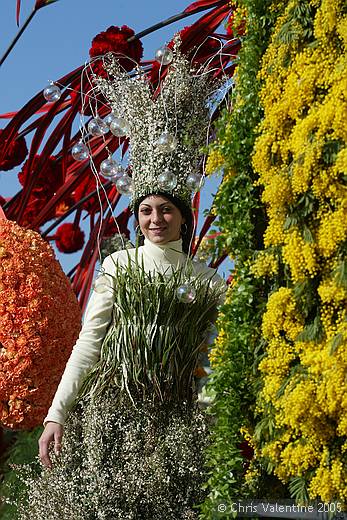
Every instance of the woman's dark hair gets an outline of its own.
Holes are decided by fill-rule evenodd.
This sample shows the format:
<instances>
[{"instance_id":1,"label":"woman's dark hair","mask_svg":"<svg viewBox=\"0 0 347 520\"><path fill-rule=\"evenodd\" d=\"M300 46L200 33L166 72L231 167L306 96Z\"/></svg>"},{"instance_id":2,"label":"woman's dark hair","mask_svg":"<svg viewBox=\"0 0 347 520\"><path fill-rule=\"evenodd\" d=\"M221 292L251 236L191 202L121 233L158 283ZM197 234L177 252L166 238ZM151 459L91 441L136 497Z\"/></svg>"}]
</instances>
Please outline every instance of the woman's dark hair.
<instances>
[{"instance_id":1,"label":"woman's dark hair","mask_svg":"<svg viewBox=\"0 0 347 520\"><path fill-rule=\"evenodd\" d=\"M149 196L161 196L166 198L180 210L181 214L185 219L186 228L186 232L182 233L182 250L187 254L189 254L189 250L194 228L193 216L191 208L185 204L182 200L170 194L162 192L156 192L158 193L153 193L140 197L136 202L134 208L134 215L137 222L139 222L138 215L139 207L142 201ZM143 245L144 241L144 237L142 234L138 239L138 244Z\"/></svg>"}]
</instances>

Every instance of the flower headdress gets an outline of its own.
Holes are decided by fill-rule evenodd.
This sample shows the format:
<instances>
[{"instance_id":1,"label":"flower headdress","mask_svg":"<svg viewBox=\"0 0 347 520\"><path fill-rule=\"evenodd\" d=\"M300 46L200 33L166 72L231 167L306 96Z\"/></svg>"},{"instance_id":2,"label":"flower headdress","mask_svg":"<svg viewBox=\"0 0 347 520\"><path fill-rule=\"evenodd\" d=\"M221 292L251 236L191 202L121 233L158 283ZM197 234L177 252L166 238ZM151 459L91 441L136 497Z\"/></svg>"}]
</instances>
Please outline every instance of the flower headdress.
<instances>
[{"instance_id":1,"label":"flower headdress","mask_svg":"<svg viewBox=\"0 0 347 520\"><path fill-rule=\"evenodd\" d=\"M109 104L112 110L108 120L112 132L119 137L126 135L130 142L129 164L132 178L127 175L118 178L116 182L118 190L131 196L132 209L138 199L149 194L159 192L169 193L177 197L190 207L192 192L201 188L202 176L199 172L201 165L202 148L206 143L210 118L208 99L216 87L207 73L194 70L189 61L179 50L179 41L175 40L173 49L166 47L161 50L160 60L162 65L169 65L166 75L155 91L145 71L138 66L132 76L122 69L116 56L110 53L103 57L103 68L108 72L108 78L95 76L96 91L102 94Z\"/></svg>"}]
</instances>

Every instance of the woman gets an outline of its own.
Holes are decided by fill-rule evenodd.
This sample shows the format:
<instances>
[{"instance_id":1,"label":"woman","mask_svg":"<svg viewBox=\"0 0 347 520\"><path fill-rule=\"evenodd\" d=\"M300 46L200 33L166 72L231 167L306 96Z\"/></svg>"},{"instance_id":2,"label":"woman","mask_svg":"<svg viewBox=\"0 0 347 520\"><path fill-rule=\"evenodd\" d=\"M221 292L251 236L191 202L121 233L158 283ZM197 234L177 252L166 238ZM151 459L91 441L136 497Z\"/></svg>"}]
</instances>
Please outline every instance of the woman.
<instances>
[{"instance_id":1,"label":"woman","mask_svg":"<svg viewBox=\"0 0 347 520\"><path fill-rule=\"evenodd\" d=\"M71 402L82 379L83 372L91 366L94 355L98 356L103 334L111 318L112 301L100 301L111 295L107 293L101 295L95 294L87 309L83 329L63 377L55 398L47 416L44 421L45 429L39 441L40 458L45 467L52 467L48 452L49 445L53 442L56 453L60 451L65 411L68 407L67 402ZM167 265L173 261L181 262L184 258L181 252L183 250L181 234L181 229L184 223L188 227L186 219L176 205L165 196L159 195L146 197L138 205L138 209L135 213L141 232L147 241L144 253L149 267L152 267L150 262L156 258L164 265L163 261L167 255ZM81 340L89 334L95 334L95 330L88 332L96 319L96 314L91 308L95 300L100 300L99 306L102 307L102 316L103 320L97 336L90 341L88 336L88 359L84 360L86 353L81 351ZM73 377L73 383L65 383L70 373ZM189 226L191 235L192 221L191 216L188 212L190 219ZM81 363L81 369L76 370L75 365ZM169 242L173 242L171 252L168 246ZM186 232L185 236L186 248L188 237ZM69 367L74 362L74 367L69 371ZM175 204L179 204L178 198Z\"/></svg>"},{"instance_id":2,"label":"woman","mask_svg":"<svg viewBox=\"0 0 347 520\"><path fill-rule=\"evenodd\" d=\"M182 518L197 518L192 506L203 499L202 485L206 477L203 467L203 449L207 441L206 419L197 408L193 374L202 342L210 321L215 318L216 305L222 302L226 284L214 270L199 262L189 263L187 254L192 236L192 212L182 200L167 193L157 193L138 198L134 211L145 244L136 248L117 252L107 257L103 263L104 274L101 289L96 285L87 307L82 330L68 362L45 421L45 428L39 441L40 460L47 469L39 486L28 495L32 508L28 514L33 520L54 503L49 518L68 518L70 506L62 504L71 490L77 477L71 475L88 459L90 467L85 468L85 474L97 474L99 490L104 477L100 477L106 461L114 460L107 472L107 485L102 495L80 478L74 497L74 518L118 518L151 519L163 517L175 519ZM106 372L111 370L104 360L110 353L104 344L120 342L112 340L112 323L119 322L121 314L115 319L115 300L121 288L114 289L122 275L117 266L133 278L126 279L125 286L131 286L138 272L141 278L143 270L149 278L140 280L140 306L146 298L150 307L151 299L145 291L157 279L150 274L161 276L167 286L179 274L172 287L184 281L190 266L190 280L196 280L197 296L191 303L176 303L170 295L159 301L159 320L169 320L157 332L148 352L140 341L137 365L136 380L132 379L131 364L124 353L126 347L111 352L111 365L115 366L112 377L108 379L95 401L89 396L98 394L97 387ZM177 327L178 322L185 337L177 339L177 351L171 348L176 336L169 336L168 349L157 334ZM124 370L129 371L124 385L119 384L108 402L107 392L112 388L122 362L123 371L117 381L124 380ZM126 432L126 437L113 441L106 432L111 416L113 421L110 431ZM85 491L89 497L96 496L94 504L85 505L86 501L79 496ZM93 451L102 444L106 446L96 463ZM169 301L174 317L166 316L165 298ZM152 355L159 344L165 346L159 348L159 365ZM53 496L60 484L63 490L58 501ZM64 423L68 423L68 436L64 447ZM130 323L133 347L137 331ZM88 447L84 455L72 462L78 452L82 453L87 443ZM137 310L130 321L135 322L141 311ZM113 443L118 446L115 455L109 447ZM116 490L103 502L109 488ZM82 398L82 406L76 405L78 393ZM128 294L124 293L119 304L123 305ZM146 317L140 328L147 327ZM113 418L116 409L121 416ZM81 427L81 416L87 425ZM87 430L93 422L93 433ZM183 375L182 365L188 368ZM196 306L197 315L191 314ZM185 344L188 351L182 353ZM55 452L50 454L52 444Z\"/></svg>"}]
</instances>

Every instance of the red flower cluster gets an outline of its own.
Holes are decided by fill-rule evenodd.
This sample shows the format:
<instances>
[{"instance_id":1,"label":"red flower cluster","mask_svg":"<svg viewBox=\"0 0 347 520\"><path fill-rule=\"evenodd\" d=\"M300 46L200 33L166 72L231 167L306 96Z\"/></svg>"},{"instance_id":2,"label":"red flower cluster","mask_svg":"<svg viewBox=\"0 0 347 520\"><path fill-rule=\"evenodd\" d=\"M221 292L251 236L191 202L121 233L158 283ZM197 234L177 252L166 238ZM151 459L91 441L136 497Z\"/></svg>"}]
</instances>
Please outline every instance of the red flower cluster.
<instances>
[{"instance_id":1,"label":"red flower cluster","mask_svg":"<svg viewBox=\"0 0 347 520\"><path fill-rule=\"evenodd\" d=\"M2 219L0 223L0 408L0 421L6 428L31 429L41 424L47 412L80 329L81 317L80 308L69 281L55 257L51 246L35 231L23 229L14 222Z\"/></svg>"},{"instance_id":2,"label":"red flower cluster","mask_svg":"<svg viewBox=\"0 0 347 520\"><path fill-rule=\"evenodd\" d=\"M8 171L21 164L24 160L27 155L28 151L25 139L24 137L18 137L17 133L16 135L12 140L6 154L0 162L0 170L4 171ZM0 128L0 134L4 131Z\"/></svg>"},{"instance_id":3,"label":"red flower cluster","mask_svg":"<svg viewBox=\"0 0 347 520\"><path fill-rule=\"evenodd\" d=\"M63 182L61 164L57 161L55 156L50 156L45 163L45 167L41 169L35 181L35 193L39 193L52 194L61 186ZM24 164L22 170L18 175L19 181L23 187L27 181L27 177L34 171L41 156L36 155L32 164L31 172L28 171L28 160Z\"/></svg>"},{"instance_id":4,"label":"red flower cluster","mask_svg":"<svg viewBox=\"0 0 347 520\"><path fill-rule=\"evenodd\" d=\"M85 235L78 225L74 225L73 223L65 223L58 227L55 238L56 245L59 251L65 253L73 253L82 249L84 244L84 239Z\"/></svg>"},{"instance_id":5,"label":"red flower cluster","mask_svg":"<svg viewBox=\"0 0 347 520\"><path fill-rule=\"evenodd\" d=\"M52 197L63 183L63 176L61 162L56 160L55 156L51 156L45 162L44 167L41 169L36 177L34 186L25 209L22 224L29 227L30 225L45 205ZM40 156L36 155L32 164L31 172L28 169L28 161L25 162L21 171L18 175L19 182L24 187L28 177L32 175L37 170L37 166ZM47 221L55 217L55 215L53 211L52 214L47 217Z\"/></svg>"},{"instance_id":6,"label":"red flower cluster","mask_svg":"<svg viewBox=\"0 0 347 520\"><path fill-rule=\"evenodd\" d=\"M128 43L128 39L136 33L133 30L124 24L121 28L114 26L109 27L107 30L100 33L92 39L92 46L89 51L90 57L93 58L104 55L109 52L119 54L119 63L125 70L129 71L134 68L134 62L139 63L143 55L143 47L140 40L136 39ZM105 73L101 61L96 63L92 66L95 72L100 75L105 75Z\"/></svg>"}]
</instances>

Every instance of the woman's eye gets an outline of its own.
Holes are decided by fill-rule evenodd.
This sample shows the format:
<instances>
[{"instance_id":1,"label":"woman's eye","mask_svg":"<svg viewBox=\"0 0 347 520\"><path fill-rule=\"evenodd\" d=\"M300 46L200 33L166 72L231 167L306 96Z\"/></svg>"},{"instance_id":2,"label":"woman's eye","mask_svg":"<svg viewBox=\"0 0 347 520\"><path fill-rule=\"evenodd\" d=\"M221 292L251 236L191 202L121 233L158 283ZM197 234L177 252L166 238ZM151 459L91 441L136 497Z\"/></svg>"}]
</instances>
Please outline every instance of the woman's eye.
<instances>
[{"instance_id":1,"label":"woman's eye","mask_svg":"<svg viewBox=\"0 0 347 520\"><path fill-rule=\"evenodd\" d=\"M139 211L141 212L140 213L144 214L148 214L152 211L149 209L143 209ZM170 207L163 207L162 211L169 212L173 209Z\"/></svg>"}]
</instances>

